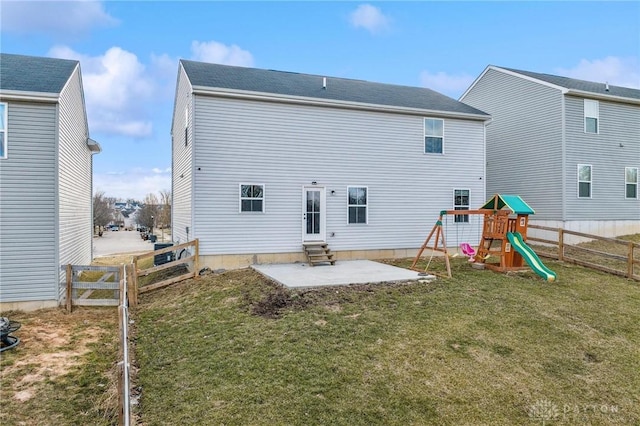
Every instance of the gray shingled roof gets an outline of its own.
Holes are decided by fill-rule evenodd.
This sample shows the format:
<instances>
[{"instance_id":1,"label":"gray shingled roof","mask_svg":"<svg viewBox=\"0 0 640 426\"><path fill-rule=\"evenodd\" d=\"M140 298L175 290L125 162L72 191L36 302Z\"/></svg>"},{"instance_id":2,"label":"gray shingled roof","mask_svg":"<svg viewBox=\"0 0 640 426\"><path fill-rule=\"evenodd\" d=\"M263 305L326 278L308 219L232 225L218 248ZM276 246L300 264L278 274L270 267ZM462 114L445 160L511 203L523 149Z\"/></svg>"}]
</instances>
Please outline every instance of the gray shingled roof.
<instances>
[{"instance_id":1,"label":"gray shingled roof","mask_svg":"<svg viewBox=\"0 0 640 426\"><path fill-rule=\"evenodd\" d=\"M502 67L497 67L499 68L520 74L546 82L571 90L577 90L596 94L605 95L616 96L635 99L640 99L640 90L618 86L610 85L608 92L606 89L606 82L593 82L552 75L532 72Z\"/></svg>"},{"instance_id":2,"label":"gray shingled roof","mask_svg":"<svg viewBox=\"0 0 640 426\"><path fill-rule=\"evenodd\" d=\"M0 53L0 90L23 91L45 93L60 93L73 72L79 61Z\"/></svg>"},{"instance_id":3,"label":"gray shingled roof","mask_svg":"<svg viewBox=\"0 0 640 426\"><path fill-rule=\"evenodd\" d=\"M429 89L378 83L326 76L327 84L323 90L323 76L279 71L231 66L182 60L180 61L192 85L204 87L228 89L321 99L355 102L368 104L422 109L460 114L489 115L479 110Z\"/></svg>"}]
</instances>

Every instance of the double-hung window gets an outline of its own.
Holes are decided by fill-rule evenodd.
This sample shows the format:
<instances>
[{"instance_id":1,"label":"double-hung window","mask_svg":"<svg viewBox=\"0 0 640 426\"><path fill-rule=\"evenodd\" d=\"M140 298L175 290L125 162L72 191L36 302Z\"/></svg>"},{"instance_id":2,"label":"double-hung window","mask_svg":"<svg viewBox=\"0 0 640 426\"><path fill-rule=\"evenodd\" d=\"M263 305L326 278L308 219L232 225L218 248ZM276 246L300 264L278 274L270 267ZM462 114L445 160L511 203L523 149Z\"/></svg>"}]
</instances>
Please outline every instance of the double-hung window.
<instances>
[{"instance_id":1,"label":"double-hung window","mask_svg":"<svg viewBox=\"0 0 640 426\"><path fill-rule=\"evenodd\" d=\"M424 118L424 152L430 154L443 154L444 150L444 120L432 118Z\"/></svg>"},{"instance_id":2,"label":"double-hung window","mask_svg":"<svg viewBox=\"0 0 640 426\"><path fill-rule=\"evenodd\" d=\"M7 138L8 140L7 133L7 103L0 103L0 159L3 159L7 158Z\"/></svg>"},{"instance_id":3,"label":"double-hung window","mask_svg":"<svg viewBox=\"0 0 640 426\"><path fill-rule=\"evenodd\" d=\"M592 133L596 134L599 133L599 102L594 100L584 99L584 133Z\"/></svg>"},{"instance_id":4,"label":"double-hung window","mask_svg":"<svg viewBox=\"0 0 640 426\"><path fill-rule=\"evenodd\" d=\"M264 185L260 184L240 184L240 212L264 212Z\"/></svg>"},{"instance_id":5,"label":"double-hung window","mask_svg":"<svg viewBox=\"0 0 640 426\"><path fill-rule=\"evenodd\" d=\"M578 198L591 198L592 192L592 166L590 165L578 164L577 172L578 186Z\"/></svg>"},{"instance_id":6,"label":"double-hung window","mask_svg":"<svg viewBox=\"0 0 640 426\"><path fill-rule=\"evenodd\" d=\"M469 199L470 191L467 189L454 189L454 210L469 210ZM454 223L469 223L469 215L455 215Z\"/></svg>"},{"instance_id":7,"label":"double-hung window","mask_svg":"<svg viewBox=\"0 0 640 426\"><path fill-rule=\"evenodd\" d=\"M632 167L625 167L625 198L630 199L638 199L638 168Z\"/></svg>"},{"instance_id":8,"label":"double-hung window","mask_svg":"<svg viewBox=\"0 0 640 426\"><path fill-rule=\"evenodd\" d=\"M368 188L360 186L351 186L347 188L348 190L348 224L368 224Z\"/></svg>"}]
</instances>

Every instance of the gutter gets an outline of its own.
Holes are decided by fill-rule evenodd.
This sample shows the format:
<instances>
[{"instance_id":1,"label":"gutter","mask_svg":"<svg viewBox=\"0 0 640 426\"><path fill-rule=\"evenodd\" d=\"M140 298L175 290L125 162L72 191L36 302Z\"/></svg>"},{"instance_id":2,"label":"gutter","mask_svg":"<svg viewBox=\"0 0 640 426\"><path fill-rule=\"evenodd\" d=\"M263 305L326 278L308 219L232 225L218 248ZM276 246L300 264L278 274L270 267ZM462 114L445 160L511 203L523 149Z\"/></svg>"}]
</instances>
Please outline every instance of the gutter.
<instances>
[{"instance_id":1,"label":"gutter","mask_svg":"<svg viewBox=\"0 0 640 426\"><path fill-rule=\"evenodd\" d=\"M640 105L640 99L618 96L591 92L572 89L566 89L563 93L566 95L572 95L586 98L602 100L611 101L636 105Z\"/></svg>"},{"instance_id":2,"label":"gutter","mask_svg":"<svg viewBox=\"0 0 640 426\"><path fill-rule=\"evenodd\" d=\"M59 93L31 92L27 91L2 90L0 93L0 100L15 101L31 101L51 103L57 103L59 99Z\"/></svg>"}]
</instances>

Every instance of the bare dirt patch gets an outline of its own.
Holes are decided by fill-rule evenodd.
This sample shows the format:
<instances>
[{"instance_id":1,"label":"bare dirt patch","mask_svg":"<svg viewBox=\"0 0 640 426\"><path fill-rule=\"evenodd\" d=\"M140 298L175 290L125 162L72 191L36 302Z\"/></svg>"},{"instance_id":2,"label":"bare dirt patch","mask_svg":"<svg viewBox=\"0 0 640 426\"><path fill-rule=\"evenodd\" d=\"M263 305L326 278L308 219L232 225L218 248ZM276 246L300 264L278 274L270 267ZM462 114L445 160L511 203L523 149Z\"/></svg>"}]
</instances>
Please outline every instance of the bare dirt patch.
<instances>
[{"instance_id":1,"label":"bare dirt patch","mask_svg":"<svg viewBox=\"0 0 640 426\"><path fill-rule=\"evenodd\" d=\"M8 424L48 424L40 422L58 408L46 406L51 399L64 401L69 405L73 399L83 397L72 390L79 383L87 383L82 379L77 378L95 355L96 345L105 345L113 347L112 341L117 339L117 313L114 309L102 308L78 308L70 314L61 309L54 308L31 312L11 311L0 314L21 323L21 328L12 334L20 339L20 344L13 349L3 352L0 361L1 372L0 383L4 410L9 413ZM108 368L104 371L98 372L98 380L102 381L105 391L112 385L113 378ZM67 395L57 387L68 389L71 394ZM67 410L63 405L60 410Z\"/></svg>"},{"instance_id":2,"label":"bare dirt patch","mask_svg":"<svg viewBox=\"0 0 640 426\"><path fill-rule=\"evenodd\" d=\"M3 368L3 377L18 375L20 378L11 384L11 389L15 392L14 399L23 402L34 396L37 392L38 383L46 379L54 380L66 374L81 363L81 357L89 352L88 344L96 342L105 331L97 327L84 327L88 319L81 319L83 315L67 314L59 309L37 311L31 314L19 313L10 318L21 321L23 326L14 334L22 340L16 350L16 355L13 363ZM29 370L29 374L15 374L21 371ZM82 321L82 326L78 330L78 320Z\"/></svg>"}]
</instances>

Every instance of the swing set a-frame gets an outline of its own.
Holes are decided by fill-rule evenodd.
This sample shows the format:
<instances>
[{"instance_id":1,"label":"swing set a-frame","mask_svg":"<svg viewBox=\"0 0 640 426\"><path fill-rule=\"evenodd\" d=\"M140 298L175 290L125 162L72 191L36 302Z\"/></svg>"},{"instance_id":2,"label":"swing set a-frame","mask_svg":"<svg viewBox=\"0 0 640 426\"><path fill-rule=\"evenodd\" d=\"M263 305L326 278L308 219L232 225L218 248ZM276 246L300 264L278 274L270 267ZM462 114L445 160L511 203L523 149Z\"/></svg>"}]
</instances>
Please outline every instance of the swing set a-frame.
<instances>
[{"instance_id":1,"label":"swing set a-frame","mask_svg":"<svg viewBox=\"0 0 640 426\"><path fill-rule=\"evenodd\" d=\"M440 211L439 217L426 239L420 248L410 268L419 272L427 272L435 253L438 252L443 253L448 278L452 278L450 262L450 256L448 250L444 231L443 230L443 221L446 215L486 215L494 214L494 210L486 209L479 209L477 210L444 210ZM426 267L422 270L416 266L422 257L422 254L428 249L432 250Z\"/></svg>"}]
</instances>

